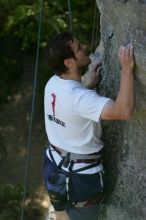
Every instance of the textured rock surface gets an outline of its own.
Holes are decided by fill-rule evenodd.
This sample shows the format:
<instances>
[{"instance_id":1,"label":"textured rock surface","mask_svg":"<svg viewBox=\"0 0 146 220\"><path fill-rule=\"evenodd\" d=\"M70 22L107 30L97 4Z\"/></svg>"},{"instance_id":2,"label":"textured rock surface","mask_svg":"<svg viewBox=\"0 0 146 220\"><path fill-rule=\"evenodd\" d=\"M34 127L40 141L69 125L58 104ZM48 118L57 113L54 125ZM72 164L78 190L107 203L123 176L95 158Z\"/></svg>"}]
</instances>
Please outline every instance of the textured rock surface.
<instances>
[{"instance_id":1,"label":"textured rock surface","mask_svg":"<svg viewBox=\"0 0 146 220\"><path fill-rule=\"evenodd\" d=\"M108 166L114 170L117 174L117 180L115 189L107 204L101 212L100 220L146 220L146 1L142 0L129 0L125 1L121 0L97 0L97 4L101 14L101 37L105 51L102 75L101 94L115 98L119 87L120 70L117 55L119 46L122 44L126 44L132 42L134 47L136 64L135 75L136 110L133 118L126 122L103 122L103 128L104 134L103 138L106 146L106 158L108 162Z\"/></svg>"}]
</instances>

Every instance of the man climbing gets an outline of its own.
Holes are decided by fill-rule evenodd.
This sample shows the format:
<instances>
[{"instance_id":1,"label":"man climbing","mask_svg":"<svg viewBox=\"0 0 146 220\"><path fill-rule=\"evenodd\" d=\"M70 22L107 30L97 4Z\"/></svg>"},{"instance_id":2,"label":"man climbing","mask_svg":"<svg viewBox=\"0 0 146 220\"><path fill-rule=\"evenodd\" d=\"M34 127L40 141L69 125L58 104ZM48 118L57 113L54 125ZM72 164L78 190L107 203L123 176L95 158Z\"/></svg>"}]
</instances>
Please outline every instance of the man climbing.
<instances>
[{"instance_id":1,"label":"man climbing","mask_svg":"<svg viewBox=\"0 0 146 220\"><path fill-rule=\"evenodd\" d=\"M55 215L58 220L63 220L67 219L76 220L98 219L99 204L103 200L105 187L103 167L101 160L101 152L103 148L103 144L100 138L101 132L100 119L109 120L122 119L126 120L130 118L134 109L134 100L133 77L134 61L132 45L122 46L119 49L118 55L121 68L121 76L119 92L115 101L109 98L98 95L96 91L85 87L81 81L81 73L83 68L89 65L91 61L84 45L69 32L64 32L57 35L52 41L49 46L48 59L49 65L56 73L47 83L45 89L44 105L45 109L45 123L49 144L44 156L44 170L45 184L49 194L50 200L55 210ZM98 80L98 76L101 67L97 63L97 73L93 68L93 80L89 86L94 88Z\"/></svg>"}]
</instances>

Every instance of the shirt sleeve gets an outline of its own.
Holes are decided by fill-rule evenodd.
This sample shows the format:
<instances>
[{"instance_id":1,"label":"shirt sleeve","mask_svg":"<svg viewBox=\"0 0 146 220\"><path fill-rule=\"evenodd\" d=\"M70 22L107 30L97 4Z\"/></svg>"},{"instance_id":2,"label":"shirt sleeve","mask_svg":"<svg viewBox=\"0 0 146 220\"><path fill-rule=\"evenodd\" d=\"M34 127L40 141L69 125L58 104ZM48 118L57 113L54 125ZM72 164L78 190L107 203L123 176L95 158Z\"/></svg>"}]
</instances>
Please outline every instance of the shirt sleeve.
<instances>
[{"instance_id":1,"label":"shirt sleeve","mask_svg":"<svg viewBox=\"0 0 146 220\"><path fill-rule=\"evenodd\" d=\"M75 107L78 114L83 117L97 122L100 120L100 116L103 109L105 105L105 104L111 99L106 97L98 95L96 92L97 91L86 89L86 88L79 91L75 95Z\"/></svg>"}]
</instances>

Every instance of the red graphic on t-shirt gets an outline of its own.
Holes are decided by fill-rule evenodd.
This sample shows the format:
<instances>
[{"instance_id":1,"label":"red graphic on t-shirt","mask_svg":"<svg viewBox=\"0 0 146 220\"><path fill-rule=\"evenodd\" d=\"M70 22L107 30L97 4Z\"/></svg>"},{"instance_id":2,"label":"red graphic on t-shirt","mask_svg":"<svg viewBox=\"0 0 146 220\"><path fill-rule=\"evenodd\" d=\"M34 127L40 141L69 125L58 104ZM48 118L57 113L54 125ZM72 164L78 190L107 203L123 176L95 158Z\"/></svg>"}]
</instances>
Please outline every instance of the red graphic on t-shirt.
<instances>
[{"instance_id":1,"label":"red graphic on t-shirt","mask_svg":"<svg viewBox=\"0 0 146 220\"><path fill-rule=\"evenodd\" d=\"M53 115L55 118L55 106L56 100L56 96L53 92L51 95L52 95L53 99L52 104L51 102L52 105Z\"/></svg>"}]
</instances>

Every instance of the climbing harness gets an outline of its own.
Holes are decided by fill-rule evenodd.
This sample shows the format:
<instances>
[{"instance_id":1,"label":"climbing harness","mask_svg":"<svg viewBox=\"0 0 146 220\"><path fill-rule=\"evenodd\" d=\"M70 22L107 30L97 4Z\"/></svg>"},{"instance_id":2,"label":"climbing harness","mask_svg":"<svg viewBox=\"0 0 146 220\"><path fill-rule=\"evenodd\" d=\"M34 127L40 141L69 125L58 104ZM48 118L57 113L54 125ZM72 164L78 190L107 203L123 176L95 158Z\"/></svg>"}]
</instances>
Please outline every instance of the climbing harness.
<instances>
[{"instance_id":1,"label":"climbing harness","mask_svg":"<svg viewBox=\"0 0 146 220\"><path fill-rule=\"evenodd\" d=\"M39 26L38 33L37 50L36 54L35 69L34 79L33 92L32 103L30 119L29 128L29 134L28 141L27 154L26 159L25 176L24 184L23 195L22 205L21 216L21 220L25 219L24 218L24 211L25 201L27 185L28 173L29 163L30 153L31 143L32 127L33 122L34 108L35 104L36 90L37 80L38 70L39 54L40 43L41 27L42 22L43 10L44 0L41 0L40 9Z\"/></svg>"},{"instance_id":2,"label":"climbing harness","mask_svg":"<svg viewBox=\"0 0 146 220\"><path fill-rule=\"evenodd\" d=\"M90 163L95 162L99 159L101 158L101 151L93 154L82 154L70 153L67 151L62 149L55 146L50 143L48 144L48 148L52 150L52 151L56 151L62 158L67 158L63 160L66 161L66 162L63 163L66 163L68 160L73 160L77 163Z\"/></svg>"},{"instance_id":3,"label":"climbing harness","mask_svg":"<svg viewBox=\"0 0 146 220\"><path fill-rule=\"evenodd\" d=\"M49 144L48 148L50 157L53 162L56 163L56 162L53 156L52 151L54 151L54 150L61 156L61 160L58 166L60 168L62 168L62 166L66 168L69 166L69 171L72 172L80 172L89 169L98 165L101 163L101 155L99 151L99 153L91 154L79 154L71 153L67 152L67 153L63 155L61 151L56 148L58 147L56 147L51 144ZM90 164L86 166L75 170L74 171L72 170L73 166L76 163L83 163Z\"/></svg>"},{"instance_id":4,"label":"climbing harness","mask_svg":"<svg viewBox=\"0 0 146 220\"><path fill-rule=\"evenodd\" d=\"M97 166L101 164L101 162L100 157L97 157L101 154L96 154L83 155L76 154L75 158L75 154L69 153L63 156L61 152L57 150L57 148L53 146L49 144L48 148L47 146L47 150L49 153L49 157L53 163L50 168L48 167L49 176L50 176L47 180L46 184L52 204L55 206L58 200L62 201L70 206L77 206L81 203L80 202L85 201L87 202L83 202L87 205L89 200L91 205L93 201L94 202L100 202L103 197L102 193L103 191L103 187L102 170L97 173L92 174L94 175L86 174L80 174L81 171L84 171ZM95 161L90 164L91 159L86 159L86 163L88 164L83 167L75 169L73 169L73 165L78 162L78 158L80 158L80 156L84 156L86 158L89 156L93 157L93 159ZM60 156L61 158L59 162L60 163L57 163L53 155L53 151L57 152ZM84 192L81 195L80 191ZM94 158L95 155L96 155L97 159ZM74 157L75 159L70 159ZM90 181L92 181L92 185L91 183ZM80 162L83 163L85 162ZM66 168L68 169L63 169ZM86 183L85 181L86 178Z\"/></svg>"}]
</instances>

